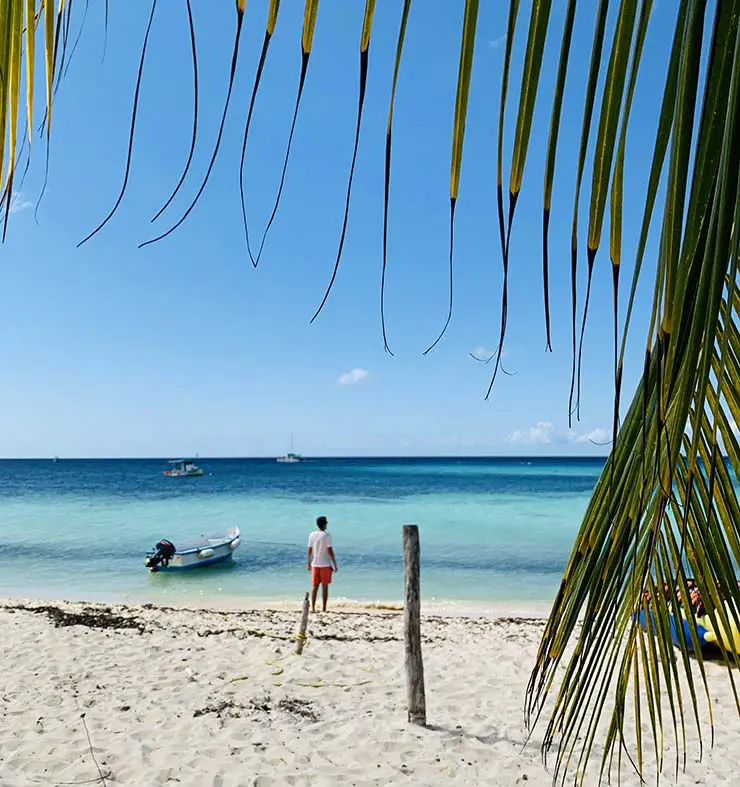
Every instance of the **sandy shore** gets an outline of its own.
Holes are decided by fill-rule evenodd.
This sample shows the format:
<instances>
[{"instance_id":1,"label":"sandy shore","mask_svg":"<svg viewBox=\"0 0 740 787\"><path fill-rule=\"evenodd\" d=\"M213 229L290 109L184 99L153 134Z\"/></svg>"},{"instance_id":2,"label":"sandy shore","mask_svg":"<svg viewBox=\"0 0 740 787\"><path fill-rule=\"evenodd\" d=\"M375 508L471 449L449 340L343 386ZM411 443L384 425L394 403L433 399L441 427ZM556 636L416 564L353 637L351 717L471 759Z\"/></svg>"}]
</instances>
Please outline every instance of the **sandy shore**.
<instances>
[{"instance_id":1,"label":"sandy shore","mask_svg":"<svg viewBox=\"0 0 740 787\"><path fill-rule=\"evenodd\" d=\"M228 787L282 785L527 785L543 787L552 783L539 758L540 729L523 751L522 700L544 622L535 618L504 619L425 616L423 623L429 728L411 727L406 722L401 613L390 610L358 611L347 608L311 617L308 644L302 656L294 656L291 638L298 620L299 609L232 611L8 601L0 604L0 786L5 787L82 783L140 787ZM715 745L700 764L691 756L679 784L732 785L740 784L740 727L724 666L708 664L709 680L715 702ZM640 783L626 770L622 784ZM673 783L670 764L660 783Z\"/></svg>"}]
</instances>

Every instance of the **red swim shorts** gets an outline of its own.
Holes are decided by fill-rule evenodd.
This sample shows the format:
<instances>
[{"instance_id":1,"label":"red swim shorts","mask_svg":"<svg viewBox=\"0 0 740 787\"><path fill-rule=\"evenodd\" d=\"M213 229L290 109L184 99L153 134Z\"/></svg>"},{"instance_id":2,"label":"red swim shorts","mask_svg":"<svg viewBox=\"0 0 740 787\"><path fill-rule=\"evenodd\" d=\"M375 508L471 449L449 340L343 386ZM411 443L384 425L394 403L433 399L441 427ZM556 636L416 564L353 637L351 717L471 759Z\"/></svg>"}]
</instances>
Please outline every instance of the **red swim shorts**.
<instances>
[{"instance_id":1,"label":"red swim shorts","mask_svg":"<svg viewBox=\"0 0 740 787\"><path fill-rule=\"evenodd\" d=\"M332 575L333 571L332 567L326 567L312 566L312 585L315 587L321 584L326 585L330 584L332 580Z\"/></svg>"}]
</instances>

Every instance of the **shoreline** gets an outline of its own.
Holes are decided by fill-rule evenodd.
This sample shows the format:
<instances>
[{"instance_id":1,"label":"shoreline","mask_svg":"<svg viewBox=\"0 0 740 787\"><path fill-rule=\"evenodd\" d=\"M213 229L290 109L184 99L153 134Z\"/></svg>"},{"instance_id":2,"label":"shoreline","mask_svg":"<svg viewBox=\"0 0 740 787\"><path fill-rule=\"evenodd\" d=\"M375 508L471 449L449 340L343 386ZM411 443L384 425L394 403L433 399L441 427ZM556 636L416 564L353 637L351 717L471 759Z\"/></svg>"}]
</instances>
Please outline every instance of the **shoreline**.
<instances>
[{"instance_id":1,"label":"shoreline","mask_svg":"<svg viewBox=\"0 0 740 787\"><path fill-rule=\"evenodd\" d=\"M212 596L205 597L145 598L137 599L95 598L91 599L63 598L56 595L20 595L0 596L0 610L10 606L19 605L34 606L60 604L73 606L114 607L132 610L157 608L166 611L190 610L199 612L240 613L251 612L300 612L303 601L302 595L293 600L271 597ZM517 618L546 621L552 605L547 602L517 601L505 601L486 602L447 600L427 600L421 599L421 613L423 617L496 620ZM329 612L364 613L383 612L403 614L403 602L390 600L360 601L340 597L329 601Z\"/></svg>"}]
</instances>

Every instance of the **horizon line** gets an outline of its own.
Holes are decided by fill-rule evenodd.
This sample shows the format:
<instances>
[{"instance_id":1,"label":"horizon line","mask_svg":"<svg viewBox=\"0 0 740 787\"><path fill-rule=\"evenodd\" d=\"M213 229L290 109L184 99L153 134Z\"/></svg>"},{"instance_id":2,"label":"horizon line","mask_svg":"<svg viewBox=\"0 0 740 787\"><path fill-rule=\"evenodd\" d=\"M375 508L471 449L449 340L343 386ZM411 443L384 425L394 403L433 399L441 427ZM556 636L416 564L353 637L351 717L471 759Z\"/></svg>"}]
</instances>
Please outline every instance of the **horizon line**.
<instances>
[{"instance_id":1,"label":"horizon line","mask_svg":"<svg viewBox=\"0 0 740 787\"><path fill-rule=\"evenodd\" d=\"M303 460L387 459L403 460L408 459L572 459L606 459L608 454L407 454L323 454L301 455ZM24 457L12 456L0 456L0 461L129 461L135 460L172 461L169 457L174 455L78 456L45 455ZM264 454L251 456L243 455L216 455L212 456L180 455L184 459L196 459L200 461L240 460L253 461L277 459L281 454Z\"/></svg>"}]
</instances>

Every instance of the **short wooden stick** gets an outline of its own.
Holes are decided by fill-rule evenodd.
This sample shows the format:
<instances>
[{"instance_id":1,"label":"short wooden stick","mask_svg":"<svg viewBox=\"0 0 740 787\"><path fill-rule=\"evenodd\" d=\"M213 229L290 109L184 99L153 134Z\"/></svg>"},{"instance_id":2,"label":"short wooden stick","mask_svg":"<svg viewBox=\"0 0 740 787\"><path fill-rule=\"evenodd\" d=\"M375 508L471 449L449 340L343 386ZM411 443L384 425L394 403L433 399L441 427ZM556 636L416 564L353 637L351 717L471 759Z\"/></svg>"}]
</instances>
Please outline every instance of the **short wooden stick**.
<instances>
[{"instance_id":1,"label":"short wooden stick","mask_svg":"<svg viewBox=\"0 0 740 787\"><path fill-rule=\"evenodd\" d=\"M405 643L405 665L407 686L408 722L419 725L426 725L426 711L421 636L420 603L420 551L418 525L404 525L403 530L404 583L405 592L404 615Z\"/></svg>"},{"instance_id":2,"label":"short wooden stick","mask_svg":"<svg viewBox=\"0 0 740 787\"><path fill-rule=\"evenodd\" d=\"M301 655L303 649L306 641L306 632L309 613L309 593L306 591L303 605L302 614L300 622L298 634L296 635L297 645L295 651L296 655Z\"/></svg>"}]
</instances>

